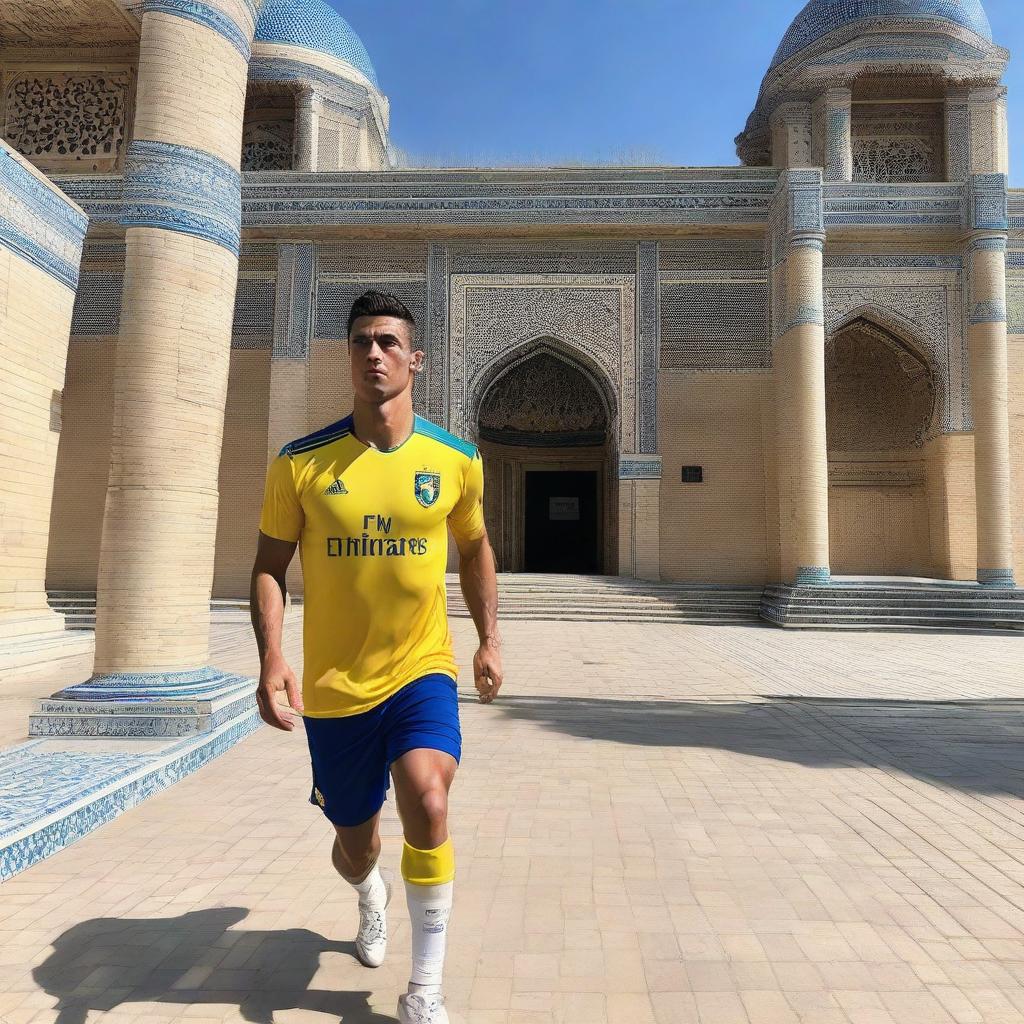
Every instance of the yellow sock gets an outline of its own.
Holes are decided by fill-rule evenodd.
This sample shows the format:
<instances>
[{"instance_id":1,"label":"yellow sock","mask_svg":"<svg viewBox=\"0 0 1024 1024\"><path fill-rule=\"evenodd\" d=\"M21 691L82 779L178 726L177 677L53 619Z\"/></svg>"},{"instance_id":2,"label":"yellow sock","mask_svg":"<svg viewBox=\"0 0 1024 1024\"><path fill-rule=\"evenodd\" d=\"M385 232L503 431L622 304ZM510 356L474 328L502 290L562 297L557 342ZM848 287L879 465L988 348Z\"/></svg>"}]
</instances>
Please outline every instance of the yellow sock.
<instances>
[{"instance_id":1,"label":"yellow sock","mask_svg":"<svg viewBox=\"0 0 1024 1024\"><path fill-rule=\"evenodd\" d=\"M419 850L406 843L404 845L401 866L402 876L408 882L415 885L428 886L444 884L453 881L455 874L455 863L453 843L450 836L442 845L432 850Z\"/></svg>"}]
</instances>

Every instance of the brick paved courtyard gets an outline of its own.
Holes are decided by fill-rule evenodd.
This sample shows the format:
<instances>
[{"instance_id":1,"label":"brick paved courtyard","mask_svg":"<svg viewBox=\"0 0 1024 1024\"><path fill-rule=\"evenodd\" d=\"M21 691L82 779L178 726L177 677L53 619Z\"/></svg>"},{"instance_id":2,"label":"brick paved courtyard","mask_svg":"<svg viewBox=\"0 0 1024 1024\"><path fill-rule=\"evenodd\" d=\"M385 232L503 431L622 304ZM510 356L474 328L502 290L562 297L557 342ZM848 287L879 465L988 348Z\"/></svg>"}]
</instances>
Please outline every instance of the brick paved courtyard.
<instances>
[{"instance_id":1,"label":"brick paved courtyard","mask_svg":"<svg viewBox=\"0 0 1024 1024\"><path fill-rule=\"evenodd\" d=\"M453 1018L466 1024L923 1024L1024 1021L1024 675L1020 637L974 635L791 633L759 628L519 622L505 625L508 679L503 701L488 708L474 703L464 677L462 710L467 753L451 802L459 871L446 989ZM383 969L367 971L353 957L355 901L329 865L329 827L308 803L308 763L302 737L262 730L218 761L0 888L0 1018L4 1023L114 1021L389 1022L408 967L408 932L403 898L392 904L392 950ZM252 671L256 662L242 622L215 627L219 665ZM400 833L388 806L384 859L397 875ZM472 651L470 624L456 622L460 658L467 665ZM293 652L298 644L298 622L287 626Z\"/></svg>"}]
</instances>

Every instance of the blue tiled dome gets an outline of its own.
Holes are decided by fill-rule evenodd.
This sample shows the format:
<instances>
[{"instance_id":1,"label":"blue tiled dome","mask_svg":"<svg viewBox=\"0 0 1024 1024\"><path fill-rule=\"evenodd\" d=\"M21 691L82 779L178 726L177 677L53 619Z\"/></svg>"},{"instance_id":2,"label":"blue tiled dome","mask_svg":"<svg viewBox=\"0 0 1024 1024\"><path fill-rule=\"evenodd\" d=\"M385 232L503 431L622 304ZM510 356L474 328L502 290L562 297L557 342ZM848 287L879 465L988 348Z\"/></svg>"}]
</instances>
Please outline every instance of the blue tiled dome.
<instances>
[{"instance_id":1,"label":"blue tiled dome","mask_svg":"<svg viewBox=\"0 0 1024 1024\"><path fill-rule=\"evenodd\" d=\"M324 0L266 0L256 24L255 38L259 41L303 47L333 56L353 66L376 86L377 82L376 73L364 44L343 17Z\"/></svg>"},{"instance_id":2,"label":"blue tiled dome","mask_svg":"<svg viewBox=\"0 0 1024 1024\"><path fill-rule=\"evenodd\" d=\"M862 19L885 17L946 21L968 28L991 42L992 34L989 22L980 0L810 0L794 21L778 48L771 66L775 67L835 30Z\"/></svg>"}]
</instances>

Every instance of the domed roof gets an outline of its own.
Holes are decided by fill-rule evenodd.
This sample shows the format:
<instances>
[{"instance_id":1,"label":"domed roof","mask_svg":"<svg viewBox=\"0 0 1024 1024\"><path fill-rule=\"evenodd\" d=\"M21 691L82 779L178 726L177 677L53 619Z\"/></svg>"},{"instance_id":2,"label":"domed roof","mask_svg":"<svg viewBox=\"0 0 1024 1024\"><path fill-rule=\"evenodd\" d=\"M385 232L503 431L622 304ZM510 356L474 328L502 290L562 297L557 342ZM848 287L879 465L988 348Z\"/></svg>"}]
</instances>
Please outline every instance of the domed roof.
<instances>
[{"instance_id":1,"label":"domed roof","mask_svg":"<svg viewBox=\"0 0 1024 1024\"><path fill-rule=\"evenodd\" d=\"M860 20L883 17L944 21L966 28L992 42L992 30L980 0L810 0L796 18L780 44L770 67L775 67L835 30Z\"/></svg>"},{"instance_id":2,"label":"domed roof","mask_svg":"<svg viewBox=\"0 0 1024 1024\"><path fill-rule=\"evenodd\" d=\"M255 37L257 41L302 47L332 56L351 65L377 86L376 72L364 44L344 18L324 0L266 0L256 24Z\"/></svg>"}]
</instances>

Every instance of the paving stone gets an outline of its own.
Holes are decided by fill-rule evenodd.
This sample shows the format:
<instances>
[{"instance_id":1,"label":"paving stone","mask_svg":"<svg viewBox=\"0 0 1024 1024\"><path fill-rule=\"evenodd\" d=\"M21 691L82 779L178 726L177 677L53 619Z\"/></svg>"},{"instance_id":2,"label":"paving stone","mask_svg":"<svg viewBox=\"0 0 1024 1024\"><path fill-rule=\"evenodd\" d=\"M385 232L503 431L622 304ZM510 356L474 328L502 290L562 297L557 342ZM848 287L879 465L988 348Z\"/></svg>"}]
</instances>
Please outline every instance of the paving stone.
<instances>
[{"instance_id":1,"label":"paving stone","mask_svg":"<svg viewBox=\"0 0 1024 1024\"><path fill-rule=\"evenodd\" d=\"M465 756L450 803L459 870L446 993L455 1024L842 1024L1019 1023L1024 1017L1024 731L1015 707L1024 697L1017 653L1007 637L787 633L759 628L621 624L509 622L504 626L508 680L500 702L484 708L462 684ZM8 1024L58 1020L57 1000L120 1024L177 1020L382 1021L391 1019L407 970L408 920L402 899L391 904L392 952L383 969L367 972L353 958L356 903L329 866L330 829L308 801L308 758L302 736L261 731L194 775L4 885L0 898L0 1017ZM243 625L219 624L214 634L228 669L253 671L253 653ZM385 862L397 873L402 832L389 802L382 826ZM463 666L474 649L468 622L452 625ZM285 630L296 668L299 618L292 614Z\"/></svg>"}]
</instances>

